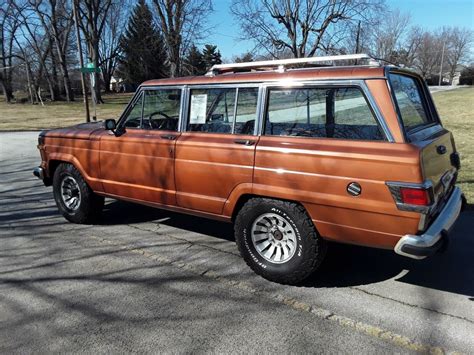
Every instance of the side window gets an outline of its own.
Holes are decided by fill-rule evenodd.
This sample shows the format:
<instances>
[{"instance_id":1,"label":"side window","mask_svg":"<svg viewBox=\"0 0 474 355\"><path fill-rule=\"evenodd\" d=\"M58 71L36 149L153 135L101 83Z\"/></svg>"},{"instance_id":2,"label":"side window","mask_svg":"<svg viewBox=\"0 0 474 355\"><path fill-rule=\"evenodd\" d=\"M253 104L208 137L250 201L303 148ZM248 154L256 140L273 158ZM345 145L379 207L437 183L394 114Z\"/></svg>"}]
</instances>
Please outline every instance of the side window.
<instances>
[{"instance_id":1,"label":"side window","mask_svg":"<svg viewBox=\"0 0 474 355\"><path fill-rule=\"evenodd\" d=\"M384 137L372 112L360 89L353 87L345 88L305 88L283 89L271 89L268 96L267 111L265 126L265 135L312 137L366 140L383 140Z\"/></svg>"},{"instance_id":2,"label":"side window","mask_svg":"<svg viewBox=\"0 0 474 355\"><path fill-rule=\"evenodd\" d=\"M290 136L326 137L326 98L327 90L323 89L306 89L298 88L296 89L272 89L269 93L267 115L265 129L265 135Z\"/></svg>"},{"instance_id":3,"label":"side window","mask_svg":"<svg viewBox=\"0 0 474 355\"><path fill-rule=\"evenodd\" d=\"M234 134L247 134L252 135L254 131L257 110L258 94L258 88L239 88L237 92L238 97L237 99L237 103Z\"/></svg>"},{"instance_id":4,"label":"side window","mask_svg":"<svg viewBox=\"0 0 474 355\"><path fill-rule=\"evenodd\" d=\"M163 130L167 130L178 131L178 126L180 109L181 95L181 89L157 89L155 90L144 90L144 96L143 117L142 126L144 129Z\"/></svg>"},{"instance_id":5,"label":"side window","mask_svg":"<svg viewBox=\"0 0 474 355\"><path fill-rule=\"evenodd\" d=\"M189 117L187 128L188 131L216 133L231 133L234 121L234 113L236 89L221 88L219 89L191 89Z\"/></svg>"},{"instance_id":6,"label":"side window","mask_svg":"<svg viewBox=\"0 0 474 355\"><path fill-rule=\"evenodd\" d=\"M383 135L368 105L366 100L361 91L357 88L352 87L350 88L339 88L334 91L334 130L331 138L363 140L384 140Z\"/></svg>"},{"instance_id":7,"label":"side window","mask_svg":"<svg viewBox=\"0 0 474 355\"><path fill-rule=\"evenodd\" d=\"M143 94L144 93L140 94L140 98L136 101L131 109L128 113L127 116L124 121L123 125L127 128L140 128L141 124L142 112L143 98Z\"/></svg>"}]
</instances>

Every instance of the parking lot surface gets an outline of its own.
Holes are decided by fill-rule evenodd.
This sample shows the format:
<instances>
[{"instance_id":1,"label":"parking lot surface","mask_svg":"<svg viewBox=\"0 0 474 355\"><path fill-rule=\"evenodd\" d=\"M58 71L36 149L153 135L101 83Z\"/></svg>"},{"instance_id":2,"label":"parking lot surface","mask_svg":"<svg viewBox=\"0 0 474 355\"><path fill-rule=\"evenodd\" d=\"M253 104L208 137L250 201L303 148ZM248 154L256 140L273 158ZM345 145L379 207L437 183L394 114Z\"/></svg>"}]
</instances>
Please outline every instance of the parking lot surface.
<instances>
[{"instance_id":1,"label":"parking lot surface","mask_svg":"<svg viewBox=\"0 0 474 355\"><path fill-rule=\"evenodd\" d=\"M36 146L37 132L0 133L0 349L1 353L22 352L238 352L255 353L282 352L363 353L398 352L474 352L474 211L463 212L453 231L448 251L421 261L406 259L390 251L331 244L327 259L318 272L301 287L284 286L269 282L255 275L240 257L234 244L232 225L107 199L103 217L98 225L76 225L69 223L58 214L51 191L31 174L32 169L40 160Z\"/></svg>"}]
</instances>

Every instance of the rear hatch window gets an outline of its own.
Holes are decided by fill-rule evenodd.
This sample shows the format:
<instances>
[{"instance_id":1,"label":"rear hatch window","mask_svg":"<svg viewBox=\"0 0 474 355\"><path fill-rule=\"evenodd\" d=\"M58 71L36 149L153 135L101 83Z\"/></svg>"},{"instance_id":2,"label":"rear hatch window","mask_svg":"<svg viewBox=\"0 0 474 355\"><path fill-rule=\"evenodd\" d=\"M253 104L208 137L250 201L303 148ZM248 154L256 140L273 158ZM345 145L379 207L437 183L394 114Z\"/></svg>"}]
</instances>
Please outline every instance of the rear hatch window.
<instances>
[{"instance_id":1,"label":"rear hatch window","mask_svg":"<svg viewBox=\"0 0 474 355\"><path fill-rule=\"evenodd\" d=\"M426 101L424 97L420 82L413 77L401 74L391 73L390 76L390 81L396 101L401 119L406 133L420 129L427 125L433 124L433 120L429 112Z\"/></svg>"}]
</instances>

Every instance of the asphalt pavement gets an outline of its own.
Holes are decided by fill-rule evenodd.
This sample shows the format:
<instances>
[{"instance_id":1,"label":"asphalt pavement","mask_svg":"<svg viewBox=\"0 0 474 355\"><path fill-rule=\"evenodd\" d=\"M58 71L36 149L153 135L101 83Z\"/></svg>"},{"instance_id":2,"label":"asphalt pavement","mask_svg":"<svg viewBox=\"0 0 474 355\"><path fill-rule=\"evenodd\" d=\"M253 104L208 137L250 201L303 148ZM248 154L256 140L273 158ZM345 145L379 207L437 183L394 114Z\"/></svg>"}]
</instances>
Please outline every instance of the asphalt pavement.
<instances>
[{"instance_id":1,"label":"asphalt pavement","mask_svg":"<svg viewBox=\"0 0 474 355\"><path fill-rule=\"evenodd\" d=\"M284 286L269 282L254 274L241 259L234 243L232 225L107 199L103 217L98 225L74 225L63 219L57 212L50 187L46 187L30 173L40 160L36 146L37 132L0 133L0 353L119 352L187 353L191 352L240 353L301 352L336 353L370 353L453 352L474 353L474 210L464 212L455 226L446 252L421 261L404 258L390 251L344 245L331 244L327 258L318 272L301 287Z\"/></svg>"}]
</instances>

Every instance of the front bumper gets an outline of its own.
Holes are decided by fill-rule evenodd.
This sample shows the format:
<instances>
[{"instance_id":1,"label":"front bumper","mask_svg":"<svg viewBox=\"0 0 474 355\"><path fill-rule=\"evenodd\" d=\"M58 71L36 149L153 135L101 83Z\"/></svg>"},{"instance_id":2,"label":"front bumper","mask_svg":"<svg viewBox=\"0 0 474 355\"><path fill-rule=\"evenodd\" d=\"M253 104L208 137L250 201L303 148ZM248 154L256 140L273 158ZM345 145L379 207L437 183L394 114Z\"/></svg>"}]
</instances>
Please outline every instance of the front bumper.
<instances>
[{"instance_id":1,"label":"front bumper","mask_svg":"<svg viewBox=\"0 0 474 355\"><path fill-rule=\"evenodd\" d=\"M44 181L45 177L44 170L42 167L35 167L33 171L33 175L39 178L39 179Z\"/></svg>"},{"instance_id":2,"label":"front bumper","mask_svg":"<svg viewBox=\"0 0 474 355\"><path fill-rule=\"evenodd\" d=\"M462 194L460 188L455 187L449 199L440 213L425 233L421 235L406 235L402 237L396 245L394 249L396 253L405 256L416 259L422 259L432 254L441 248L446 241L447 235L449 231L457 219L461 211L463 204Z\"/></svg>"}]
</instances>

